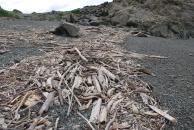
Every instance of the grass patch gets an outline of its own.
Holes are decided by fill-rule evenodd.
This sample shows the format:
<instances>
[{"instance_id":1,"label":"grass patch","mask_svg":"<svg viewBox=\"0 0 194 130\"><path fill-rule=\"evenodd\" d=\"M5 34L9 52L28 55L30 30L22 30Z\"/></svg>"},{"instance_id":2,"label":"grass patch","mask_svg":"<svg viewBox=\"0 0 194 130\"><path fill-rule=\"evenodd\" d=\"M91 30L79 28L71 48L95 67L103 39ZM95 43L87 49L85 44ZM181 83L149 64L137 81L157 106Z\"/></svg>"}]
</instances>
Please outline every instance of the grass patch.
<instances>
[{"instance_id":1,"label":"grass patch","mask_svg":"<svg viewBox=\"0 0 194 130\"><path fill-rule=\"evenodd\" d=\"M4 9L0 7L0 17L16 17L16 14L14 12L5 10Z\"/></svg>"}]
</instances>

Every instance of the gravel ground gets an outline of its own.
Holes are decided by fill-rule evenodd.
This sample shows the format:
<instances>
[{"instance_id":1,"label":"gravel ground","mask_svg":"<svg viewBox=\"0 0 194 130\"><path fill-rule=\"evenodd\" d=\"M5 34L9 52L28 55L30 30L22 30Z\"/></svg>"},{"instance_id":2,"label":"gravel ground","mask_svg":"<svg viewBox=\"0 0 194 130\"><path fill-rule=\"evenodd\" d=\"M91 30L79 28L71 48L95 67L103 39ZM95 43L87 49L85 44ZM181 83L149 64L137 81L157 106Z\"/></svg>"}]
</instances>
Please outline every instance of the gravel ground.
<instances>
[{"instance_id":1,"label":"gravel ground","mask_svg":"<svg viewBox=\"0 0 194 130\"><path fill-rule=\"evenodd\" d=\"M171 40L159 38L147 38L129 37L123 47L128 50L146 54L152 54L166 56L169 58L167 59L147 59L140 61L143 65L151 70L156 75L155 77L149 76L142 77L154 87L154 94L158 99L163 107L167 109L171 115L175 116L178 120L178 124L174 126L170 125L166 127L166 130L194 130L194 108L193 110L194 102L194 40Z\"/></svg>"},{"instance_id":2,"label":"gravel ground","mask_svg":"<svg viewBox=\"0 0 194 130\"><path fill-rule=\"evenodd\" d=\"M6 68L27 57L37 55L41 55L48 51L52 51L56 49L60 49L64 44L71 44L73 47L79 44L83 45L84 44L97 44L101 43L110 45L110 44L123 42L124 37L129 33L125 33L120 29L115 29L102 26L100 27L80 27L81 31L81 37L77 38L62 37L53 35L46 32L51 31L54 27L58 26L59 22L41 21L19 20L4 20L0 19L0 27L2 28L0 31L0 49L6 49L10 51L0 55L0 70ZM80 127L74 129L79 130L84 130L89 129L87 124L82 118L77 115L76 110L68 117L66 116L67 112L67 106L63 105L65 106L55 107L49 109L48 115L52 115L52 120L55 120L55 118L60 117L59 125L62 130L66 130L73 129L73 127ZM86 118L89 118L90 114L89 115L87 111L82 113ZM40 106L35 108L35 112L39 110ZM47 114L45 112L45 117Z\"/></svg>"},{"instance_id":3,"label":"gravel ground","mask_svg":"<svg viewBox=\"0 0 194 130\"><path fill-rule=\"evenodd\" d=\"M61 22L57 21L35 21L31 20L15 19L6 19L0 18L0 25L1 31L4 30L11 30L24 31L30 29L28 30L40 28L44 29L48 29L52 28L56 26Z\"/></svg>"},{"instance_id":4,"label":"gravel ground","mask_svg":"<svg viewBox=\"0 0 194 130\"><path fill-rule=\"evenodd\" d=\"M168 109L170 114L178 118L178 124L172 128L168 127L165 129L185 130L194 130L194 108L193 110L194 102L194 65L194 40L186 40L188 41L180 40L170 40L159 38L145 38L129 37L127 42L122 46L126 49L135 51L139 53L153 54L165 56L170 57L167 59L161 59L163 60L155 59L150 59L142 60L141 63L146 67L153 71L156 75L155 77L147 76L142 77L151 84L154 88L154 94L158 99L163 107ZM0 56L0 68L4 68L3 66L10 65L17 61L29 56L35 55L39 55L43 53L40 49L40 45L34 45L28 42L21 40L16 39L15 44L13 44L7 48L11 51ZM55 26L59 25L59 22L39 21L19 20L4 20L0 19L0 34L5 34L3 33L7 31L20 32L24 32L28 33L29 31L33 32L35 28L36 29L49 30ZM60 37L58 37L53 40L60 40ZM0 37L0 41L3 39ZM1 41L0 45L2 45Z\"/></svg>"},{"instance_id":5,"label":"gravel ground","mask_svg":"<svg viewBox=\"0 0 194 130\"><path fill-rule=\"evenodd\" d=\"M0 29L1 27L0 34L0 49L2 49L4 47L8 50L10 51L2 55L0 55L0 68L5 68L3 67L9 66L27 57L35 55L39 55L43 52L39 50L41 47L41 45L36 45L32 43L35 41L30 41L27 37L30 33L38 31L41 29L41 31L45 30L45 32L53 28L59 24L59 22L41 21L20 20L15 19L17 20L11 19L9 20L0 18ZM23 36L19 36L22 32ZM16 35L17 33L17 36L14 36Z\"/></svg>"}]
</instances>

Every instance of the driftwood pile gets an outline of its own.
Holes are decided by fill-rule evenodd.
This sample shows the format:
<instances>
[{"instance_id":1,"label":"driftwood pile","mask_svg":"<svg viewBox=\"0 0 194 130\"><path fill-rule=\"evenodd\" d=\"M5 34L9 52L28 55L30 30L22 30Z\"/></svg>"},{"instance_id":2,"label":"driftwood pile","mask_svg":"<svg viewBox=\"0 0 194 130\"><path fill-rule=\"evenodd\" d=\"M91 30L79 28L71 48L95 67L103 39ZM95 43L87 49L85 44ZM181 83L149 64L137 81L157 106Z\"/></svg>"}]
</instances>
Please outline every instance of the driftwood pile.
<instances>
[{"instance_id":1,"label":"driftwood pile","mask_svg":"<svg viewBox=\"0 0 194 130\"><path fill-rule=\"evenodd\" d=\"M165 118L175 124L176 120L165 112L159 109L156 101L150 96L151 90L149 85L138 78L138 75L145 73L150 74L147 70L135 64L132 60L135 56L108 46L104 45L83 46L71 47L63 47L59 50L45 54L44 56L40 56L28 58L13 66L7 70L1 70L1 89L0 98L1 102L0 109L1 113L0 118L0 127L6 128L23 129L33 130L36 129L40 130L45 129L54 130L62 128L66 126L65 121L60 117L71 117L73 113L78 118L87 123L84 129L101 130L101 129L108 130L126 129L137 130L154 130L162 128L165 124ZM58 116L52 115L52 111L60 107L66 109L64 113L58 113ZM76 125L77 121L74 127L67 129L78 129L79 125Z\"/></svg>"}]
</instances>

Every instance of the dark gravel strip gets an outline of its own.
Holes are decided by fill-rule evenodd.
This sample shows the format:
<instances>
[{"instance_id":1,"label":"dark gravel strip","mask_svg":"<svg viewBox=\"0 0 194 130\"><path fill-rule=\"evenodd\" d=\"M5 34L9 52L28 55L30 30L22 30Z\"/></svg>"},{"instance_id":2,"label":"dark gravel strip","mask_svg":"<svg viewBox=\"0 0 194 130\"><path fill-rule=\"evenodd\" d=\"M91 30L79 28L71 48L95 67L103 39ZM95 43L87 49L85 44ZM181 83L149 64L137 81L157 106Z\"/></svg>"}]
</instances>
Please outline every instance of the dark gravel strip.
<instances>
[{"instance_id":1,"label":"dark gravel strip","mask_svg":"<svg viewBox=\"0 0 194 130\"><path fill-rule=\"evenodd\" d=\"M142 64L156 74L156 77L148 76L143 77L146 81L150 83L154 88L154 94L158 99L163 107L169 110L169 113L174 116L178 118L178 125L172 126L171 124L166 127L166 130L173 130L171 129L180 130L194 130L194 40L173 40L158 38L147 38L129 37L123 46L125 49L135 51L140 53L160 55L170 57L167 59L146 59L141 61Z\"/></svg>"}]
</instances>

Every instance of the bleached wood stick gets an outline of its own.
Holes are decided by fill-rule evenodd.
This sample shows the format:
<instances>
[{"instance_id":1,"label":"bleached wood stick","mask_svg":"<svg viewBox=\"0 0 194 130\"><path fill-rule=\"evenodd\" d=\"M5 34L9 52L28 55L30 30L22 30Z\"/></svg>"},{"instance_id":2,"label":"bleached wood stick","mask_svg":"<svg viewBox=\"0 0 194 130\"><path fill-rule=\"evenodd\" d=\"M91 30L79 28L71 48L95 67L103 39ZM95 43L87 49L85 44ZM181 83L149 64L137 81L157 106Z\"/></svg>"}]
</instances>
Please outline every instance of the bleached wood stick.
<instances>
[{"instance_id":1,"label":"bleached wood stick","mask_svg":"<svg viewBox=\"0 0 194 130\"><path fill-rule=\"evenodd\" d=\"M154 106L150 105L148 105L151 109L159 114L167 119L173 123L176 123L178 121L176 119L165 112Z\"/></svg>"},{"instance_id":2,"label":"bleached wood stick","mask_svg":"<svg viewBox=\"0 0 194 130\"><path fill-rule=\"evenodd\" d=\"M116 117L116 114L118 113L115 112L113 117L107 124L105 128L105 130L109 130L110 126L114 121Z\"/></svg>"},{"instance_id":3,"label":"bleached wood stick","mask_svg":"<svg viewBox=\"0 0 194 130\"><path fill-rule=\"evenodd\" d=\"M92 99L90 99L88 103L85 105L79 107L79 109L80 111L88 109L92 102Z\"/></svg>"},{"instance_id":4,"label":"bleached wood stick","mask_svg":"<svg viewBox=\"0 0 194 130\"><path fill-rule=\"evenodd\" d=\"M64 73L61 77L60 81L57 87L57 90L59 97L60 104L63 105L63 101L62 92L61 86L65 76L65 75Z\"/></svg>"},{"instance_id":5,"label":"bleached wood stick","mask_svg":"<svg viewBox=\"0 0 194 130\"><path fill-rule=\"evenodd\" d=\"M114 100L122 98L122 93L120 92L116 94L112 97L112 100Z\"/></svg>"},{"instance_id":6,"label":"bleached wood stick","mask_svg":"<svg viewBox=\"0 0 194 130\"><path fill-rule=\"evenodd\" d=\"M144 112L143 113L143 114L151 116L158 116L159 114L154 112L148 111Z\"/></svg>"},{"instance_id":7,"label":"bleached wood stick","mask_svg":"<svg viewBox=\"0 0 194 130\"><path fill-rule=\"evenodd\" d=\"M77 71L78 67L79 66L75 66L75 69L74 67L71 71L70 69L70 75L69 73L68 79L70 79L72 81L74 79L76 71Z\"/></svg>"},{"instance_id":8,"label":"bleached wood stick","mask_svg":"<svg viewBox=\"0 0 194 130\"><path fill-rule=\"evenodd\" d=\"M147 57L150 58L154 58L167 59L169 57L161 56L153 55L149 55L137 53L131 52L130 56L135 58L142 59Z\"/></svg>"},{"instance_id":9,"label":"bleached wood stick","mask_svg":"<svg viewBox=\"0 0 194 130\"><path fill-rule=\"evenodd\" d=\"M71 93L71 98L68 94L68 99L69 103L67 115L68 116L71 111L71 106L73 97L74 97L80 107L82 106L82 105L77 97L74 95L73 88L71 89L68 84L66 80L65 79L65 83Z\"/></svg>"},{"instance_id":10,"label":"bleached wood stick","mask_svg":"<svg viewBox=\"0 0 194 130\"><path fill-rule=\"evenodd\" d=\"M155 55L148 55L148 57L153 58L154 58L167 59L169 57Z\"/></svg>"},{"instance_id":11,"label":"bleached wood stick","mask_svg":"<svg viewBox=\"0 0 194 130\"><path fill-rule=\"evenodd\" d=\"M156 104L156 102L152 97L147 95L148 94L143 93L140 93L140 95L142 99L145 104L149 105L150 101L152 104Z\"/></svg>"},{"instance_id":12,"label":"bleached wood stick","mask_svg":"<svg viewBox=\"0 0 194 130\"><path fill-rule=\"evenodd\" d=\"M144 87L137 87L134 91L134 92L145 93L149 93L152 92L148 89Z\"/></svg>"},{"instance_id":13,"label":"bleached wood stick","mask_svg":"<svg viewBox=\"0 0 194 130\"><path fill-rule=\"evenodd\" d=\"M112 88L107 91L107 94L110 98L112 96L115 90L115 88Z\"/></svg>"},{"instance_id":14,"label":"bleached wood stick","mask_svg":"<svg viewBox=\"0 0 194 130\"><path fill-rule=\"evenodd\" d=\"M74 95L74 97L79 106L82 107L82 105L77 97Z\"/></svg>"},{"instance_id":15,"label":"bleached wood stick","mask_svg":"<svg viewBox=\"0 0 194 130\"><path fill-rule=\"evenodd\" d=\"M49 93L46 100L39 111L39 115L40 115L44 114L42 113L49 110L48 109L50 105L53 101L54 100L55 92L50 92L52 93Z\"/></svg>"},{"instance_id":16,"label":"bleached wood stick","mask_svg":"<svg viewBox=\"0 0 194 130\"><path fill-rule=\"evenodd\" d=\"M57 76L60 78L62 78L62 74L58 71L57 72Z\"/></svg>"},{"instance_id":17,"label":"bleached wood stick","mask_svg":"<svg viewBox=\"0 0 194 130\"><path fill-rule=\"evenodd\" d=\"M71 65L71 63L69 62L67 62L67 66L64 68L65 72L66 73L62 74L66 76L74 67L77 67L77 63Z\"/></svg>"},{"instance_id":18,"label":"bleached wood stick","mask_svg":"<svg viewBox=\"0 0 194 130\"><path fill-rule=\"evenodd\" d=\"M78 54L81 58L83 60L87 62L89 61L81 54L82 53L78 50L79 49L75 47L74 49L75 49Z\"/></svg>"},{"instance_id":19,"label":"bleached wood stick","mask_svg":"<svg viewBox=\"0 0 194 130\"><path fill-rule=\"evenodd\" d=\"M58 117L55 122L55 125L54 130L57 130L59 119L59 117Z\"/></svg>"},{"instance_id":20,"label":"bleached wood stick","mask_svg":"<svg viewBox=\"0 0 194 130\"><path fill-rule=\"evenodd\" d=\"M46 82L46 85L50 87L51 88L53 88L52 82L53 78L53 76L51 77L49 77Z\"/></svg>"},{"instance_id":21,"label":"bleached wood stick","mask_svg":"<svg viewBox=\"0 0 194 130\"><path fill-rule=\"evenodd\" d=\"M81 113L77 112L78 115L83 118L86 122L91 128L92 130L96 130L95 129L91 124L89 120L84 117Z\"/></svg>"},{"instance_id":22,"label":"bleached wood stick","mask_svg":"<svg viewBox=\"0 0 194 130\"><path fill-rule=\"evenodd\" d=\"M107 120L107 109L104 105L103 107L102 105L100 114L99 119L100 123L106 122Z\"/></svg>"},{"instance_id":23,"label":"bleached wood stick","mask_svg":"<svg viewBox=\"0 0 194 130\"><path fill-rule=\"evenodd\" d=\"M119 103L123 101L123 97L122 99L116 101L112 104L111 111L115 110L115 109Z\"/></svg>"},{"instance_id":24,"label":"bleached wood stick","mask_svg":"<svg viewBox=\"0 0 194 130\"><path fill-rule=\"evenodd\" d=\"M101 93L102 91L98 80L96 76L94 75L92 75L92 79L93 83L97 90L97 91Z\"/></svg>"},{"instance_id":25,"label":"bleached wood stick","mask_svg":"<svg viewBox=\"0 0 194 130\"><path fill-rule=\"evenodd\" d=\"M26 93L22 99L18 107L15 112L15 117L13 118L17 119L20 118L18 112L19 110L22 106L25 101L30 94L32 94L32 91L30 91Z\"/></svg>"},{"instance_id":26,"label":"bleached wood stick","mask_svg":"<svg viewBox=\"0 0 194 130\"><path fill-rule=\"evenodd\" d=\"M99 118L100 111L102 100L100 97L96 102L93 103L93 106L91 114L89 121L93 123L97 123Z\"/></svg>"},{"instance_id":27,"label":"bleached wood stick","mask_svg":"<svg viewBox=\"0 0 194 130\"><path fill-rule=\"evenodd\" d=\"M88 85L92 85L92 79L90 75L89 77L88 75L87 80Z\"/></svg>"},{"instance_id":28,"label":"bleached wood stick","mask_svg":"<svg viewBox=\"0 0 194 130\"><path fill-rule=\"evenodd\" d=\"M115 101L116 100L110 100L107 105L107 111L109 111L110 110L112 105Z\"/></svg>"},{"instance_id":29,"label":"bleached wood stick","mask_svg":"<svg viewBox=\"0 0 194 130\"><path fill-rule=\"evenodd\" d=\"M122 98L121 92L120 92L116 94L115 94L109 102L108 102L107 106L107 110L108 112L111 108L114 102L115 102L119 99Z\"/></svg>"},{"instance_id":30,"label":"bleached wood stick","mask_svg":"<svg viewBox=\"0 0 194 130\"><path fill-rule=\"evenodd\" d=\"M69 95L68 98L69 105L68 108L67 115L68 117L71 111L71 109L73 97L74 94L72 92L71 98Z\"/></svg>"},{"instance_id":31,"label":"bleached wood stick","mask_svg":"<svg viewBox=\"0 0 194 130\"><path fill-rule=\"evenodd\" d=\"M38 125L40 126L36 126L33 130L40 130L44 128L46 126L44 125Z\"/></svg>"},{"instance_id":32,"label":"bleached wood stick","mask_svg":"<svg viewBox=\"0 0 194 130\"><path fill-rule=\"evenodd\" d=\"M100 69L100 70L113 80L116 80L117 79L115 75L105 68L106 67L101 66Z\"/></svg>"},{"instance_id":33,"label":"bleached wood stick","mask_svg":"<svg viewBox=\"0 0 194 130\"><path fill-rule=\"evenodd\" d=\"M103 89L107 88L106 87L105 77L104 76L102 70L98 69L98 80Z\"/></svg>"},{"instance_id":34,"label":"bleached wood stick","mask_svg":"<svg viewBox=\"0 0 194 130\"><path fill-rule=\"evenodd\" d=\"M79 88L79 87L82 82L82 77L78 76L76 76L74 80L73 87L72 85L72 90L75 88Z\"/></svg>"},{"instance_id":35,"label":"bleached wood stick","mask_svg":"<svg viewBox=\"0 0 194 130\"><path fill-rule=\"evenodd\" d=\"M131 108L133 113L138 114L139 112L139 111L136 105L134 104L132 104Z\"/></svg>"},{"instance_id":36,"label":"bleached wood stick","mask_svg":"<svg viewBox=\"0 0 194 130\"><path fill-rule=\"evenodd\" d=\"M30 126L27 130L35 130L33 129L37 126L38 122L38 119L34 119Z\"/></svg>"},{"instance_id":37,"label":"bleached wood stick","mask_svg":"<svg viewBox=\"0 0 194 130\"><path fill-rule=\"evenodd\" d=\"M34 119L33 120L33 121L30 126L27 130L36 130L38 127L38 129L42 129L42 127L49 126L51 125L51 121L50 123L46 118L48 116L44 117L38 117ZM38 126L37 127L37 125L38 125Z\"/></svg>"}]
</instances>

